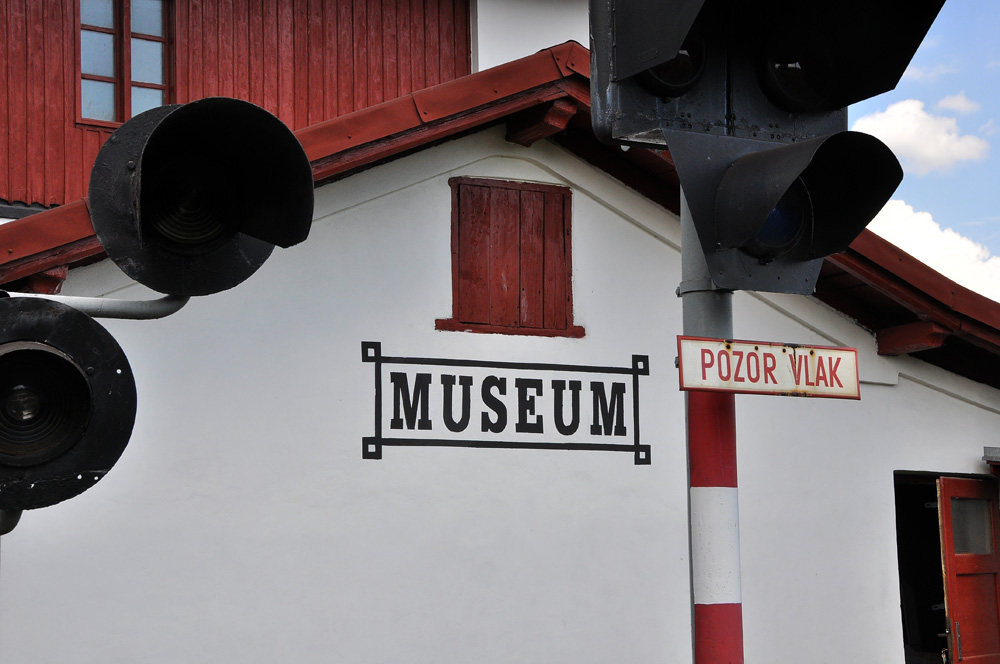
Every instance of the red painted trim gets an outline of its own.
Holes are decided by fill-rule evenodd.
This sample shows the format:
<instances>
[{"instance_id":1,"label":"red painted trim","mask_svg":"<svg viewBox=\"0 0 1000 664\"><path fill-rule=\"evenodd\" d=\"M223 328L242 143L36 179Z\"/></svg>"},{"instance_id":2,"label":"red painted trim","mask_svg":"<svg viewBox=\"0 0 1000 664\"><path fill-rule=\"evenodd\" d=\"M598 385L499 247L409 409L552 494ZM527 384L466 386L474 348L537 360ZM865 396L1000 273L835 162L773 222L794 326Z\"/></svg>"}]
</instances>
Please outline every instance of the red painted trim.
<instances>
[{"instance_id":1,"label":"red painted trim","mask_svg":"<svg viewBox=\"0 0 1000 664\"><path fill-rule=\"evenodd\" d=\"M894 303L914 313L933 313L933 318L946 327L956 329L961 327L961 320L954 312L948 311L937 301L897 276L887 267L871 261L850 251L829 258L828 262L873 288Z\"/></svg>"},{"instance_id":2,"label":"red painted trim","mask_svg":"<svg viewBox=\"0 0 1000 664\"><path fill-rule=\"evenodd\" d=\"M923 351L940 347L953 332L935 323L928 321L920 321L876 331L877 350L880 355L898 355Z\"/></svg>"},{"instance_id":3,"label":"red painted trim","mask_svg":"<svg viewBox=\"0 0 1000 664\"><path fill-rule=\"evenodd\" d=\"M560 99L574 102L578 108L567 129L554 135L552 139L663 205L676 211L675 173L668 153L636 149L625 152L595 143L589 129L589 51L571 41L499 67L416 92L386 103L299 130L298 135L312 162L318 184L508 118L519 112ZM826 263L849 274L924 320L935 324L1000 357L1000 304L964 289L866 230L847 252L829 257ZM69 205L0 227L0 279L24 272L28 252L39 272L63 263L68 246L84 257L100 253L78 212ZM108 131L79 131L66 137L67 155L72 154L71 143L80 140L81 168L87 168ZM11 172L12 189L27 192L28 182L16 182L20 168ZM345 62L340 74L341 87L350 83L351 62ZM78 191L87 184L67 175L67 191ZM195 79L183 81L189 97L201 89ZM415 62L410 86L425 85ZM178 6L175 21L195 20ZM178 87L185 61L178 57L176 75ZM347 101L341 89L336 96L341 112ZM184 26L172 25L171 35L181 32ZM16 250L4 256L2 249L5 244ZM413 40L413 49L422 48L418 38ZM81 244L83 235L90 238L91 245ZM67 27L78 33L73 20ZM337 29L351 27L338 22ZM275 72L261 71L266 78ZM13 27L18 16L8 22Z\"/></svg>"},{"instance_id":4,"label":"red painted trim","mask_svg":"<svg viewBox=\"0 0 1000 664\"><path fill-rule=\"evenodd\" d=\"M949 309L995 328L1000 328L1000 306L992 300L951 281L910 255L866 229L852 244L849 250L892 272L894 276L926 295L945 305Z\"/></svg>"},{"instance_id":5,"label":"red painted trim","mask_svg":"<svg viewBox=\"0 0 1000 664\"><path fill-rule=\"evenodd\" d=\"M846 252L828 257L826 262L855 277L899 305L913 312L922 320L931 321L978 346L1000 355L1000 304L967 289L950 280L866 229Z\"/></svg>"},{"instance_id":6,"label":"red painted trim","mask_svg":"<svg viewBox=\"0 0 1000 664\"><path fill-rule=\"evenodd\" d=\"M525 111L509 120L508 125L506 140L529 148L533 143L551 136L566 129L570 121L577 111L577 104L567 99L558 99L549 104Z\"/></svg>"},{"instance_id":7,"label":"red painted trim","mask_svg":"<svg viewBox=\"0 0 1000 664\"><path fill-rule=\"evenodd\" d=\"M31 257L94 235L93 227L90 222L89 211L85 200L79 200L65 206L12 221L0 226L0 265Z\"/></svg>"},{"instance_id":8,"label":"red painted trim","mask_svg":"<svg viewBox=\"0 0 1000 664\"><path fill-rule=\"evenodd\" d=\"M564 77L568 77L575 73L590 79L590 51L574 41L570 41L553 47L548 50Z\"/></svg>"},{"instance_id":9,"label":"red painted trim","mask_svg":"<svg viewBox=\"0 0 1000 664\"><path fill-rule=\"evenodd\" d=\"M689 473L689 487L737 487L737 471L735 395L730 392L687 392L687 410Z\"/></svg>"},{"instance_id":10,"label":"red painted trim","mask_svg":"<svg viewBox=\"0 0 1000 664\"><path fill-rule=\"evenodd\" d=\"M65 264L30 276L25 281L23 292L42 294L58 294L61 290L63 284L68 276L68 268Z\"/></svg>"},{"instance_id":11,"label":"red painted trim","mask_svg":"<svg viewBox=\"0 0 1000 664\"><path fill-rule=\"evenodd\" d=\"M694 604L694 664L744 664L743 643L742 604Z\"/></svg>"},{"instance_id":12,"label":"red painted trim","mask_svg":"<svg viewBox=\"0 0 1000 664\"><path fill-rule=\"evenodd\" d=\"M329 156L353 149L420 126L421 121L411 94L331 120L313 125L298 131L296 135L312 163ZM358 121L363 117L364 121Z\"/></svg>"},{"instance_id":13,"label":"red painted trim","mask_svg":"<svg viewBox=\"0 0 1000 664\"><path fill-rule=\"evenodd\" d=\"M583 81L568 86L563 70L573 77L589 58L578 44L568 43L482 72L405 95L397 99L299 130L296 134L313 164L316 183L322 183L349 171L485 125L523 110L570 96L578 104L589 104L589 90Z\"/></svg>"},{"instance_id":14,"label":"red painted trim","mask_svg":"<svg viewBox=\"0 0 1000 664\"><path fill-rule=\"evenodd\" d=\"M464 323L451 317L451 319L435 319L435 330L493 334L502 334L518 336L528 336L574 338L583 338L585 334L585 328L575 325L562 329L528 328L497 325Z\"/></svg>"},{"instance_id":15,"label":"red painted trim","mask_svg":"<svg viewBox=\"0 0 1000 664\"><path fill-rule=\"evenodd\" d=\"M470 130L478 129L526 108L565 96L564 92L556 86L548 85L461 113L454 117L431 123L418 122L397 134L387 136L359 145L350 145L352 133L346 133L347 128L354 128L368 122L370 108L324 124L322 128L316 127L316 134L299 136L309 155L312 140L329 140L331 147L342 143L343 148L332 152L328 156L313 160L313 174L318 185L376 162L396 157L424 146L450 138Z\"/></svg>"},{"instance_id":16,"label":"red painted trim","mask_svg":"<svg viewBox=\"0 0 1000 664\"><path fill-rule=\"evenodd\" d=\"M532 56L483 71L474 75L412 93L421 121L432 122L517 94L534 87L550 83L563 77L549 50L544 50Z\"/></svg>"},{"instance_id":17,"label":"red painted trim","mask_svg":"<svg viewBox=\"0 0 1000 664\"><path fill-rule=\"evenodd\" d=\"M16 280L37 274L57 266L78 264L89 259L95 259L103 254L103 248L94 235L50 250L41 255L30 256L23 259L0 265L0 284L8 284Z\"/></svg>"}]
</instances>

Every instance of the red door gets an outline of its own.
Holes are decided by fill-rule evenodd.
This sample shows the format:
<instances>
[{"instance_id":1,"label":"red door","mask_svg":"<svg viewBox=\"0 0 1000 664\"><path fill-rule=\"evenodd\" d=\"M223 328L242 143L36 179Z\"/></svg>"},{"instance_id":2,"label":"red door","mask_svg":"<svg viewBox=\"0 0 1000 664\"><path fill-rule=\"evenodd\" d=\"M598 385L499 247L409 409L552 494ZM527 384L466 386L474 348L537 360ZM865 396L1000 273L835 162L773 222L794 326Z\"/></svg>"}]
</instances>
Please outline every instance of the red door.
<instances>
[{"instance_id":1,"label":"red door","mask_svg":"<svg viewBox=\"0 0 1000 664\"><path fill-rule=\"evenodd\" d=\"M945 605L949 629L948 639L950 663L1000 664L1000 553L997 536L998 500L997 486L993 481L942 477L938 481L938 496L945 589Z\"/></svg>"}]
</instances>

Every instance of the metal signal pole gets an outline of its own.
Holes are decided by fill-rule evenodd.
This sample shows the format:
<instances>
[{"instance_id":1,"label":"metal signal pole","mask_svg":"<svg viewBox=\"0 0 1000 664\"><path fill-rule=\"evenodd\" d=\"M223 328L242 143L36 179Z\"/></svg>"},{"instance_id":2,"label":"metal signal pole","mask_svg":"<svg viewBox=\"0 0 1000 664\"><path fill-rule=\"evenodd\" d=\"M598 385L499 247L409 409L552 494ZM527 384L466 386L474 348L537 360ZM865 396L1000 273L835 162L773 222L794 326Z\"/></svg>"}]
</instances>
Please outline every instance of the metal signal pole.
<instances>
[{"instance_id":1,"label":"metal signal pole","mask_svg":"<svg viewBox=\"0 0 1000 664\"><path fill-rule=\"evenodd\" d=\"M743 641L735 407L735 397L732 393L688 391L686 395L690 566L692 596L694 664L744 664ZM732 292L718 289L714 286L685 197L681 191L682 275L679 291L683 303L683 335L727 339L733 338Z\"/></svg>"}]
</instances>

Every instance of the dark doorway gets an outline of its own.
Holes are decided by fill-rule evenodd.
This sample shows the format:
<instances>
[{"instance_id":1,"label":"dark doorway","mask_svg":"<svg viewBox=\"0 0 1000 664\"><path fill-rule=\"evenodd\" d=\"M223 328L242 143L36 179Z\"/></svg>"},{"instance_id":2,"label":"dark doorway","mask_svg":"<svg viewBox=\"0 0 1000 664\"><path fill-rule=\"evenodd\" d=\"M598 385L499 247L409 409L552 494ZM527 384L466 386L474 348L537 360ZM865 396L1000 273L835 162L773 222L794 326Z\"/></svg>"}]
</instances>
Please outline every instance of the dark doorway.
<instances>
[{"instance_id":1,"label":"dark doorway","mask_svg":"<svg viewBox=\"0 0 1000 664\"><path fill-rule=\"evenodd\" d=\"M942 651L947 652L948 643L940 542L940 531L936 479L934 475L916 475L896 474L895 482L896 529L903 633L906 664L942 664Z\"/></svg>"}]
</instances>

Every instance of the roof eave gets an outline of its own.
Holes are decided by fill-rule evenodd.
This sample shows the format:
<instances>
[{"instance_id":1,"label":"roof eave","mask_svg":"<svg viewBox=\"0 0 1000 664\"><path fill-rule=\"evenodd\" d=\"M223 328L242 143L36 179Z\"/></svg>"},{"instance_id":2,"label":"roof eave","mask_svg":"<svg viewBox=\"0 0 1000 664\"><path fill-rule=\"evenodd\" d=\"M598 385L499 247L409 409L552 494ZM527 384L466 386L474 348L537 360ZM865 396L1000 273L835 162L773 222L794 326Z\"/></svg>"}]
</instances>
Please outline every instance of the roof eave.
<instances>
[{"instance_id":1,"label":"roof eave","mask_svg":"<svg viewBox=\"0 0 1000 664\"><path fill-rule=\"evenodd\" d=\"M296 134L310 160L317 186L427 147L500 122L507 122L509 140L524 144L547 137L674 212L678 211L678 184L669 154L658 150L634 149L627 151L597 142L590 127L589 52L576 42L568 42L515 61L299 130ZM1000 359L1000 305L951 281L867 230L845 252L826 258L825 269L848 274L870 294L907 312L907 319L891 329L873 329L884 354L933 350L951 339L960 339ZM93 232L85 199L0 226L0 285L57 267L99 257L103 251ZM836 306L836 293L823 292L822 284L816 295Z\"/></svg>"}]
</instances>

